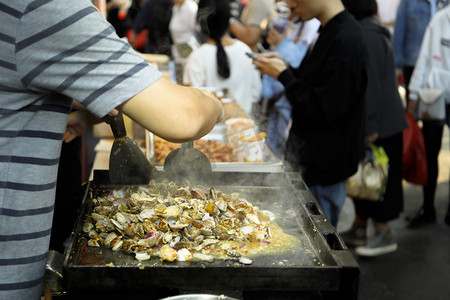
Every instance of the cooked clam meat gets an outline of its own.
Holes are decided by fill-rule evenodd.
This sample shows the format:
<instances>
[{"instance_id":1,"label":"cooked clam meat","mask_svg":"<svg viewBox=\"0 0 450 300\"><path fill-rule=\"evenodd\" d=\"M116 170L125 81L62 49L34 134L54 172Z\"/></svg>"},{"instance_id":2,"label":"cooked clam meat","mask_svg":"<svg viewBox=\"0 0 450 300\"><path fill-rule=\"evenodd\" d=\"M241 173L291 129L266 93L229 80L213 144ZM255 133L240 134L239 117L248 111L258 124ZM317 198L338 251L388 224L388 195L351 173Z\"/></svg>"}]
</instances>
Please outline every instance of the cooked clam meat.
<instances>
[{"instance_id":1,"label":"cooked clam meat","mask_svg":"<svg viewBox=\"0 0 450 300\"><path fill-rule=\"evenodd\" d=\"M265 240L271 237L269 225L274 219L273 213L261 210L254 206L247 200L240 197L238 193L226 194L216 188L181 186L166 180L160 183L152 181L148 186L126 187L111 191L107 196L94 198L92 213L86 216L83 231L89 238L88 245L94 247L106 246L115 251L121 251L133 254L137 260L146 260L153 256L159 256L162 260L171 261L180 261L195 260L212 261L216 258L224 258L241 259L241 263L251 263L240 250L242 243L259 242L269 243Z\"/></svg>"}]
</instances>

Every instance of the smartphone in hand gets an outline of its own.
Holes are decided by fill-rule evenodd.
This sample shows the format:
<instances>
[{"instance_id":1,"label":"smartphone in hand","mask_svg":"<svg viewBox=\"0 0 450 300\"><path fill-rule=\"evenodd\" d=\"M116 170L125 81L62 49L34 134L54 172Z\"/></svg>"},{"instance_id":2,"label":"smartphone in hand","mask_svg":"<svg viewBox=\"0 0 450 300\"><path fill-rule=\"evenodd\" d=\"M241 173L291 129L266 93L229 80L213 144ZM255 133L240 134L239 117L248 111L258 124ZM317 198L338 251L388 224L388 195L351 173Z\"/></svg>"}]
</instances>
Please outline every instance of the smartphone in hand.
<instances>
[{"instance_id":1,"label":"smartphone in hand","mask_svg":"<svg viewBox=\"0 0 450 300\"><path fill-rule=\"evenodd\" d=\"M246 52L245 54L250 58L253 60L258 60L258 58L255 54L250 52Z\"/></svg>"}]
</instances>

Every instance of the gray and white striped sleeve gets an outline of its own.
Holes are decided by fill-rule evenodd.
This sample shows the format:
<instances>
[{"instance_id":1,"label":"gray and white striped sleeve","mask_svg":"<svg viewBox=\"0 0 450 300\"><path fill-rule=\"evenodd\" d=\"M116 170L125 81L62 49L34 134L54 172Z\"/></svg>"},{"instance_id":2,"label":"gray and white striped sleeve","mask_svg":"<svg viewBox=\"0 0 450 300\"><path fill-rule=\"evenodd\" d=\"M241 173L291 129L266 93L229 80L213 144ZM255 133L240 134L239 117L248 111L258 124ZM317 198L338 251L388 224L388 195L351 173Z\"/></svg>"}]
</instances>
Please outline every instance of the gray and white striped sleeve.
<instances>
[{"instance_id":1,"label":"gray and white striped sleeve","mask_svg":"<svg viewBox=\"0 0 450 300\"><path fill-rule=\"evenodd\" d=\"M46 91L56 92L77 100L98 116L103 116L113 108L127 100L160 78L161 73L149 65L139 54L135 53L128 43L117 36L113 28L87 0L66 1L62 0L45 1L34 1L27 9L22 17L20 29L17 38L16 55L18 70L24 85L29 89L41 92Z\"/></svg>"}]
</instances>

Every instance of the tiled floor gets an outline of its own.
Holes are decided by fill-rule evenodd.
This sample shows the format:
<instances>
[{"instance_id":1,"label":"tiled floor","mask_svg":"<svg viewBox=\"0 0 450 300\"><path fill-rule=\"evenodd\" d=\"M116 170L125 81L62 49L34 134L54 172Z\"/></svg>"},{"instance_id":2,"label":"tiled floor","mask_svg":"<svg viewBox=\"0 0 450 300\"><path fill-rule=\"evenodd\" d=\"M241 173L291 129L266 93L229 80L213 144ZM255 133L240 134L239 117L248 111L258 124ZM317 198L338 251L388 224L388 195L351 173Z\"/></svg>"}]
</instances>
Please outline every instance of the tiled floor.
<instances>
[{"instance_id":1,"label":"tiled floor","mask_svg":"<svg viewBox=\"0 0 450 300\"><path fill-rule=\"evenodd\" d=\"M439 159L440 167L435 203L437 214L437 222L417 229L408 229L404 217L419 208L422 203L422 187L404 182L405 206L401 218L390 223L392 229L398 241L398 248L396 252L372 258L363 258L355 256L359 263L361 270L359 290L359 300L388 300L393 299L398 300L402 299L415 300L439 300L450 299L450 227L443 222L449 202L449 184L450 166L449 133L445 127L442 146ZM353 205L351 199L347 199L338 226L338 231L341 232L349 227L354 217Z\"/></svg>"}]
</instances>

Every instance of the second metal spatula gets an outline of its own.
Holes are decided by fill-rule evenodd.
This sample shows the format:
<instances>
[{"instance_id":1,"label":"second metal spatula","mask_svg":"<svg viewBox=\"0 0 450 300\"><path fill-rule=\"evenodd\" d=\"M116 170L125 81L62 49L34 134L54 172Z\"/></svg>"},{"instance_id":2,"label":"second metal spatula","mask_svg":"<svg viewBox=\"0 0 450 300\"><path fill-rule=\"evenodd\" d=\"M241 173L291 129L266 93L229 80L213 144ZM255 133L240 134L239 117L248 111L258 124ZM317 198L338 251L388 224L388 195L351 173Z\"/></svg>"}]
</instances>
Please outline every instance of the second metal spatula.
<instances>
[{"instance_id":1,"label":"second metal spatula","mask_svg":"<svg viewBox=\"0 0 450 300\"><path fill-rule=\"evenodd\" d=\"M156 172L156 168L152 165L137 144L131 139L127 135L123 119L123 115L120 112L117 116L109 118L109 122L114 135L114 142L112 146L109 162L109 175L111 183L116 184L128 184L132 185L143 184L148 184Z\"/></svg>"},{"instance_id":2,"label":"second metal spatula","mask_svg":"<svg viewBox=\"0 0 450 300\"><path fill-rule=\"evenodd\" d=\"M176 149L169 153L166 158L164 164L164 170L169 178L177 180L187 179L194 182L206 182L210 179L212 172L211 162L205 154L199 150L193 147L193 142L186 142L181 145L181 148Z\"/></svg>"}]
</instances>

